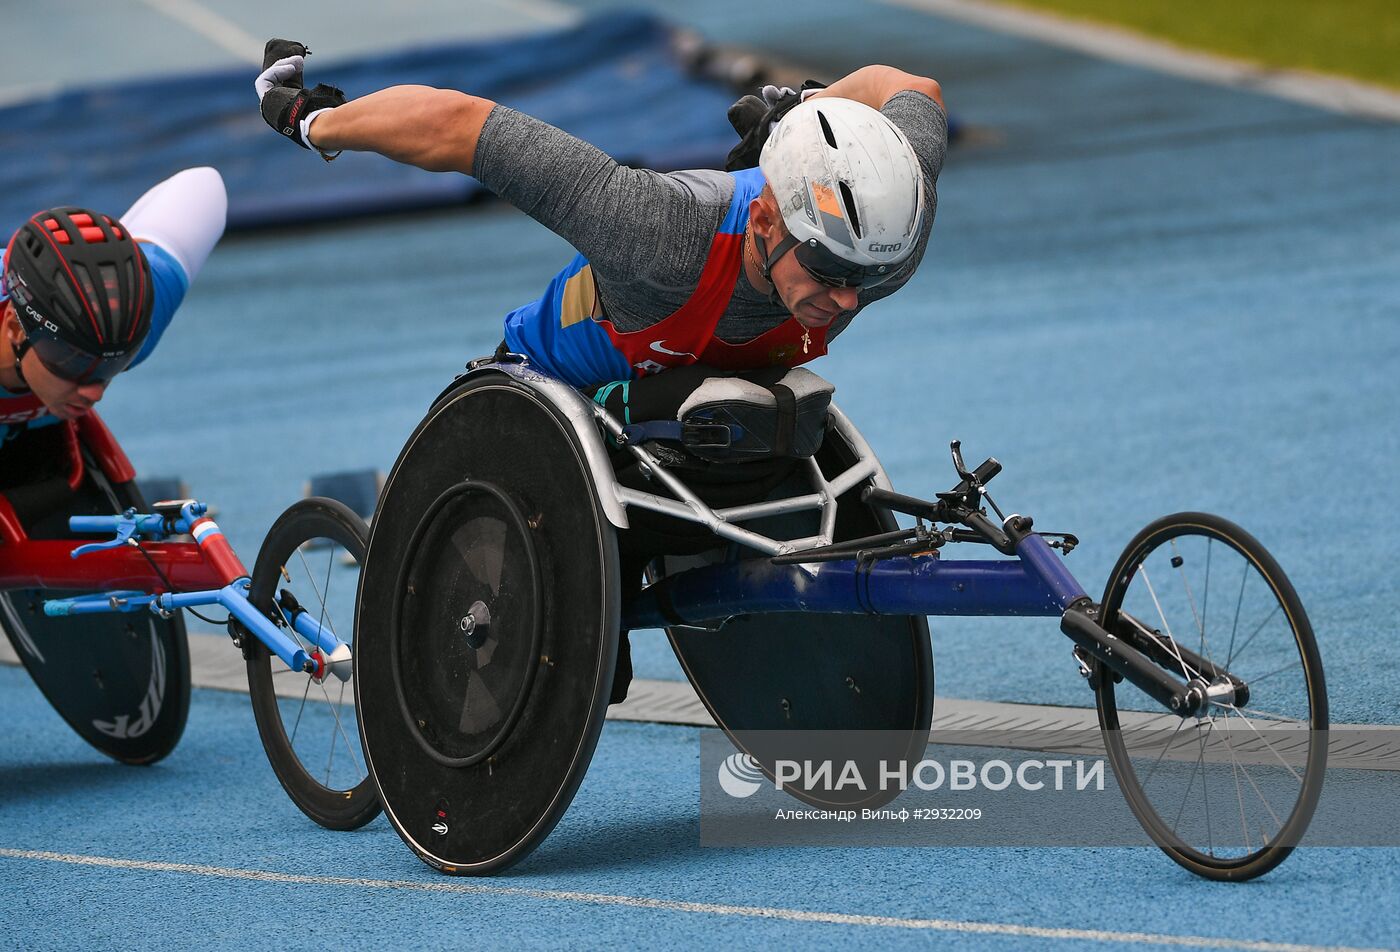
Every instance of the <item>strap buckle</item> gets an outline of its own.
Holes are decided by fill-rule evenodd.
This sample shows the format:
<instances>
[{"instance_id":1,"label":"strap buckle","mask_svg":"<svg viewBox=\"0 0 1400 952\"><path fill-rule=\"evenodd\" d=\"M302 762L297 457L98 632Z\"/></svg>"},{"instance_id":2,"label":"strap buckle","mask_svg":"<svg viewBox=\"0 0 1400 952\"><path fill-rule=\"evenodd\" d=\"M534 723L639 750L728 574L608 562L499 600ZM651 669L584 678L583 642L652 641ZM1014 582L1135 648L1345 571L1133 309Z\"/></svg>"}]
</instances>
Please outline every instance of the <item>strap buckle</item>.
<instances>
[{"instance_id":1,"label":"strap buckle","mask_svg":"<svg viewBox=\"0 0 1400 952\"><path fill-rule=\"evenodd\" d=\"M729 424L720 424L682 423L682 442L687 448L711 450L726 449L731 448L733 435Z\"/></svg>"}]
</instances>

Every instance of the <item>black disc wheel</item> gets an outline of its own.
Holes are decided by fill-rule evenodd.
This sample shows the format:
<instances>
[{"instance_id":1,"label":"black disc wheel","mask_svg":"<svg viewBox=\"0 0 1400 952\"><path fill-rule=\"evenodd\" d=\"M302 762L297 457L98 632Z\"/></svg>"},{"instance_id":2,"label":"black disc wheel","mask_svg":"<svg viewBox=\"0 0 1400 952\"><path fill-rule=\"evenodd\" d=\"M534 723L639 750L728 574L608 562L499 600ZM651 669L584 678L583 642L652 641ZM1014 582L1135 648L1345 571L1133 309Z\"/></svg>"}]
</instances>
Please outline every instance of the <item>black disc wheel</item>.
<instances>
[{"instance_id":1,"label":"black disc wheel","mask_svg":"<svg viewBox=\"0 0 1400 952\"><path fill-rule=\"evenodd\" d=\"M771 779L778 760L851 759L872 776L881 763L916 763L925 756L934 703L934 666L927 618L922 616L822 614L797 612L760 614L729 619L717 632L674 626L666 632L684 672L715 721L740 750L751 756ZM839 497L833 539L843 541L897 529L893 514L861 502L864 480ZM801 783L785 783L784 791L811 805L831 809L876 808L902 793L897 785L869 790L804 788ZM811 510L766 517L743 523L745 527L782 540L807 537L822 531L818 512ZM859 455L843 433L832 427L815 457L825 479L834 479L858 461ZM660 559L661 575L706 561L736 558L740 555L729 546L698 557ZM793 497L814 491L810 477L802 466L768 497Z\"/></svg>"},{"instance_id":2,"label":"black disc wheel","mask_svg":"<svg viewBox=\"0 0 1400 952\"><path fill-rule=\"evenodd\" d=\"M146 612L55 617L44 616L43 601L76 596L84 592L33 589L0 592L0 623L37 686L64 720L89 744L114 760L133 765L151 765L173 751L182 735L188 715L190 696L189 651L185 626L179 613L165 619ZM70 515L111 515L132 508L149 511L134 482L111 483L93 458L85 455L86 477L76 494L60 509L25 527L31 539L74 539L73 545L93 541L93 537L76 538L66 529Z\"/></svg>"},{"instance_id":3,"label":"black disc wheel","mask_svg":"<svg viewBox=\"0 0 1400 952\"><path fill-rule=\"evenodd\" d=\"M1130 807L1154 842L1176 862L1200 876L1221 880L1246 880L1267 872L1288 856L1312 818L1324 779L1328 714L1324 676L1311 626L1297 594L1275 560L1256 539L1229 521L1203 513L1178 513L1151 523L1129 544L1112 572L1103 599L1104 626L1183 682L1195 686L1204 702L1196 714L1183 718L1101 666L1096 673L1098 710L1109 759Z\"/></svg>"},{"instance_id":4,"label":"black disc wheel","mask_svg":"<svg viewBox=\"0 0 1400 952\"><path fill-rule=\"evenodd\" d=\"M490 482L466 481L449 488L435 501L418 525L402 567L391 626L393 678L402 715L417 742L428 755L447 767L468 767L486 760L501 747L518 721L538 669L541 650L543 595L539 565L526 518L508 495Z\"/></svg>"},{"instance_id":5,"label":"black disc wheel","mask_svg":"<svg viewBox=\"0 0 1400 952\"><path fill-rule=\"evenodd\" d=\"M361 751L352 684L337 674L349 675L350 658L331 664L314 642L285 623L280 628L323 664L317 673L291 670L252 635L244 633L250 696L259 734L274 772L292 801L311 819L328 829L349 830L363 826L379 814L380 804ZM288 607L297 606L354 650L354 614L360 570L369 532L362 518L334 499L310 498L295 503L276 520L260 548L251 581L250 601L271 618L286 619Z\"/></svg>"},{"instance_id":6,"label":"black disc wheel","mask_svg":"<svg viewBox=\"0 0 1400 952\"><path fill-rule=\"evenodd\" d=\"M365 754L389 821L417 856L435 868L456 875L494 874L527 857L563 816L582 780L602 728L618 652L619 576L616 536L598 501L587 449L567 416L539 389L496 372L469 376L439 401L409 439L386 482L368 551L358 610L355 682Z\"/></svg>"}]
</instances>

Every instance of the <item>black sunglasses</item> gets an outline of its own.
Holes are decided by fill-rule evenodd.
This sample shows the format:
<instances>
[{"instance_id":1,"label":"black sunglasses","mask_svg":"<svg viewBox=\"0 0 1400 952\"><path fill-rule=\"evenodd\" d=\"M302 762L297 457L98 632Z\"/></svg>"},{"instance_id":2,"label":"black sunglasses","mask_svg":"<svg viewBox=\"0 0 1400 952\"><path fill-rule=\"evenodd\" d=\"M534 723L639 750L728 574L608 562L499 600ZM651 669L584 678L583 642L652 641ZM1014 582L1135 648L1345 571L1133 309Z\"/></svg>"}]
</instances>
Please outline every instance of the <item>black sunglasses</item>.
<instances>
[{"instance_id":1,"label":"black sunglasses","mask_svg":"<svg viewBox=\"0 0 1400 952\"><path fill-rule=\"evenodd\" d=\"M808 276L826 287L862 289L874 287L890 279L899 271L900 264L858 265L834 254L816 239L800 241L789 232L774 250L770 261L777 261L789 248L793 249L796 260Z\"/></svg>"},{"instance_id":2,"label":"black sunglasses","mask_svg":"<svg viewBox=\"0 0 1400 952\"><path fill-rule=\"evenodd\" d=\"M106 383L125 370L136 356L135 349L119 355L110 356L92 355L58 338L41 334L32 334L16 350L17 364L26 350L32 349L37 358L50 373L68 382L78 384Z\"/></svg>"}]
</instances>

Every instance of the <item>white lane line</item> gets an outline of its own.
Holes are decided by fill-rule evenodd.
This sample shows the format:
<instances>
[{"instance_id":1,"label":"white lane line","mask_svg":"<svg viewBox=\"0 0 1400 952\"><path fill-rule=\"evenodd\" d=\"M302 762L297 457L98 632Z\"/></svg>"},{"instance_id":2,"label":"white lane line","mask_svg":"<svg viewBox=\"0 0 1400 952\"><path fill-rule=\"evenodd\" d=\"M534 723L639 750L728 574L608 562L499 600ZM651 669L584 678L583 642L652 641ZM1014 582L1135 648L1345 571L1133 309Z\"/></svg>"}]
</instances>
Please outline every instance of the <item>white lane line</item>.
<instances>
[{"instance_id":1,"label":"white lane line","mask_svg":"<svg viewBox=\"0 0 1400 952\"><path fill-rule=\"evenodd\" d=\"M1077 21L1052 14L1003 5L992 0L878 0L884 3L931 13L1001 32L1080 51L1097 57L1217 84L1247 88L1340 113L1400 122L1400 93L1359 81L1294 70L1272 68L1202 52L1188 50L1120 28Z\"/></svg>"},{"instance_id":2,"label":"white lane line","mask_svg":"<svg viewBox=\"0 0 1400 952\"><path fill-rule=\"evenodd\" d=\"M339 886L470 895L492 895L688 913L823 924L1084 941L1131 943L1140 945L1230 949L1251 952L1383 952L1387 950L1168 934L1046 927L939 919L916 919L764 907L701 903L627 896L470 883L459 880L411 881L308 875L180 863L134 860L7 848L0 848L0 857L149 872L168 872L217 878L293 884Z\"/></svg>"},{"instance_id":3,"label":"white lane line","mask_svg":"<svg viewBox=\"0 0 1400 952\"><path fill-rule=\"evenodd\" d=\"M261 65L264 40L254 37L227 19L193 0L140 0L146 5L200 34L241 60Z\"/></svg>"}]
</instances>

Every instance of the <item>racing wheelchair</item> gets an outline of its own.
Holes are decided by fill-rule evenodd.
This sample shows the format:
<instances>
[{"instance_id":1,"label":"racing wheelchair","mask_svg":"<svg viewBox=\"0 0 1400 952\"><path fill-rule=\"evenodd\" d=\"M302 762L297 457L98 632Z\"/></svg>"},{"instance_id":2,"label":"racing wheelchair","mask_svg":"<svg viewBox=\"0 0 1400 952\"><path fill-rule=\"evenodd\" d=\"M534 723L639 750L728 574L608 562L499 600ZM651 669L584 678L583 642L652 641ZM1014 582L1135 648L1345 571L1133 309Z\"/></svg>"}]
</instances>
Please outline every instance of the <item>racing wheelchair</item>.
<instances>
[{"instance_id":1,"label":"racing wheelchair","mask_svg":"<svg viewBox=\"0 0 1400 952\"><path fill-rule=\"evenodd\" d=\"M1327 700L1322 668L1306 613L1278 564L1252 536L1219 517L1185 512L1155 521L1130 541L1096 602L1062 564L1076 538L1037 532L1029 516L1003 514L987 491L1001 464L992 458L970 469L953 443L957 485L930 502L896 493L867 442L835 405L823 406L816 450L746 473L739 496L722 474L752 463L707 465L570 387L533 370L522 358L502 353L470 364L413 432L385 484L364 564L356 623L355 688L365 757L388 818L419 859L449 874L494 874L531 853L566 811L590 762L612 692L621 631L663 626L684 671L717 724L738 743L752 730L876 730L902 737L903 755L916 755L928 742L933 706L933 669L926 615L995 615L1055 617L1094 693L1105 752L1130 807L1153 841L1182 866L1204 877L1239 880L1261 875L1289 855L1315 811L1326 761ZM722 448L748 425L740 414L665 421L684 449ZM1206 774L1219 804L1215 828L1233 827L1230 839L1183 821L1181 806L1201 798ZM1288 778L1282 797L1253 785L1262 764L1281 768ZM943 557L952 549L991 549L1004 558L957 560ZM632 578L642 551L648 585Z\"/></svg>"},{"instance_id":2,"label":"racing wheelchair","mask_svg":"<svg viewBox=\"0 0 1400 952\"><path fill-rule=\"evenodd\" d=\"M228 612L226 619L203 619L227 628L245 658L251 702L261 741L278 780L295 804L312 820L331 829L355 829L379 815L379 802L359 751L350 678L354 594L369 529L362 518L338 501L314 497L298 501L275 520L249 573L202 503L184 498L147 505L137 485L134 467L99 416L91 412L77 419L30 431L23 439L26 463L41 462L34 473L6 479L0 498L0 622L22 664L57 712L89 744L117 761L137 765L153 764L172 752L184 731L190 703L190 655L182 611L215 604Z\"/></svg>"}]
</instances>

